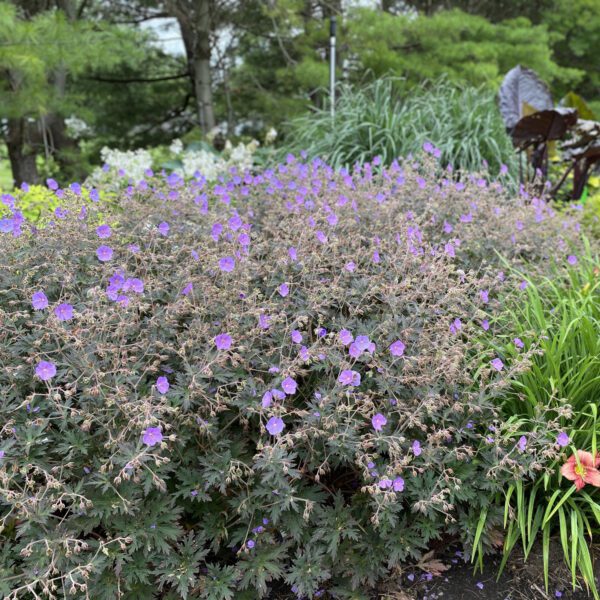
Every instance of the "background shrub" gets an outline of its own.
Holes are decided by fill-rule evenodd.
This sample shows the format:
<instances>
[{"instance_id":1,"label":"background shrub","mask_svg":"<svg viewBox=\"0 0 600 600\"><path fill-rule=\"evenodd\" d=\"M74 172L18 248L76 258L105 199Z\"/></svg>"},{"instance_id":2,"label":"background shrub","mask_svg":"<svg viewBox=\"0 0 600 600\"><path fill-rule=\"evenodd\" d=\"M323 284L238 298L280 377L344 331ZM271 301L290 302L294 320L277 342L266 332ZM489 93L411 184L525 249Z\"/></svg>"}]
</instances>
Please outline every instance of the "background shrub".
<instances>
[{"instance_id":1,"label":"background shrub","mask_svg":"<svg viewBox=\"0 0 600 600\"><path fill-rule=\"evenodd\" d=\"M17 215L4 220L0 272L0 389L1 592L10 599L34 593L105 599L150 597L255 598L281 586L307 598L326 592L340 598L376 585L404 561L420 557L434 538L462 541L468 554L483 510L490 520L480 543L490 549L503 512L489 501L514 476L532 476L547 458L547 448L531 443L527 453L514 453L516 440L507 427L502 436L490 435L490 424L499 423L495 399L531 362L529 351L497 363L495 348L475 345L486 319L499 307L502 286L517 283L497 276L495 250L504 250L515 260L536 259L541 266L549 262L549 249L576 243L576 223L556 214L541 201L507 197L501 187L475 175L459 185L434 175L439 167L433 161L397 163L375 174L372 166L338 173L318 159L306 165L290 158L287 164L257 175L236 173L208 191L202 178L186 184L176 176L145 181L121 195L119 219L104 219L106 207L66 191L62 211L35 230ZM447 209L433 222L432 215L442 203Z\"/></svg>"}]
</instances>

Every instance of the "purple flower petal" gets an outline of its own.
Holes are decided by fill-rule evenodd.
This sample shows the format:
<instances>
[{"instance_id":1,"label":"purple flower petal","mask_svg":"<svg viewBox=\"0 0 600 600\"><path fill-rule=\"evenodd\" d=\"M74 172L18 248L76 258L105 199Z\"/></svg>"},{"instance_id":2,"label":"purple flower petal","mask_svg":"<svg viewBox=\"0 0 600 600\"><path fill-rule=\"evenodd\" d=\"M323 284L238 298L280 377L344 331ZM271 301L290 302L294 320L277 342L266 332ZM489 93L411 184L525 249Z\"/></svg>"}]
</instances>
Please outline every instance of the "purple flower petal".
<instances>
[{"instance_id":1,"label":"purple flower petal","mask_svg":"<svg viewBox=\"0 0 600 600\"><path fill-rule=\"evenodd\" d=\"M53 378L56 374L57 370L55 365L51 362L42 360L37 364L35 371L36 375L43 381L48 381Z\"/></svg>"},{"instance_id":2,"label":"purple flower petal","mask_svg":"<svg viewBox=\"0 0 600 600\"><path fill-rule=\"evenodd\" d=\"M157 378L156 385L157 390L162 394L166 394L170 387L168 380L165 376L161 376Z\"/></svg>"},{"instance_id":3,"label":"purple flower petal","mask_svg":"<svg viewBox=\"0 0 600 600\"><path fill-rule=\"evenodd\" d=\"M232 342L232 337L227 333L221 333L214 338L214 342L218 350L229 350L231 346Z\"/></svg>"},{"instance_id":4,"label":"purple flower petal","mask_svg":"<svg viewBox=\"0 0 600 600\"><path fill-rule=\"evenodd\" d=\"M276 436L282 432L285 427L283 420L279 417L271 417L268 421L266 425L266 429L271 435Z\"/></svg>"},{"instance_id":5,"label":"purple flower petal","mask_svg":"<svg viewBox=\"0 0 600 600\"><path fill-rule=\"evenodd\" d=\"M288 377L282 381L281 386L286 395L292 395L296 393L297 387L297 383L292 377Z\"/></svg>"},{"instance_id":6,"label":"purple flower petal","mask_svg":"<svg viewBox=\"0 0 600 600\"><path fill-rule=\"evenodd\" d=\"M377 413L377 414L373 416L371 421L372 423L373 428L377 431L381 431L384 426L386 425L387 421L386 417L379 413Z\"/></svg>"},{"instance_id":7,"label":"purple flower petal","mask_svg":"<svg viewBox=\"0 0 600 600\"><path fill-rule=\"evenodd\" d=\"M150 427L143 431L143 441L147 446L152 447L162 442L163 438L160 427Z\"/></svg>"},{"instance_id":8,"label":"purple flower petal","mask_svg":"<svg viewBox=\"0 0 600 600\"><path fill-rule=\"evenodd\" d=\"M361 378L359 373L355 371L351 370L343 370L340 374L337 381L343 385L347 385L356 386L360 385Z\"/></svg>"},{"instance_id":9,"label":"purple flower petal","mask_svg":"<svg viewBox=\"0 0 600 600\"><path fill-rule=\"evenodd\" d=\"M73 306L67 303L62 303L55 308L54 312L56 317L61 321L70 321L73 317Z\"/></svg>"},{"instance_id":10,"label":"purple flower petal","mask_svg":"<svg viewBox=\"0 0 600 600\"><path fill-rule=\"evenodd\" d=\"M41 291L35 292L32 296L32 305L35 310L43 310L48 307L48 300L44 292L40 290Z\"/></svg>"},{"instance_id":11,"label":"purple flower petal","mask_svg":"<svg viewBox=\"0 0 600 600\"><path fill-rule=\"evenodd\" d=\"M104 224L97 227L96 232L99 238L104 239L108 238L111 236L112 232L111 228L108 224Z\"/></svg>"},{"instance_id":12,"label":"purple flower petal","mask_svg":"<svg viewBox=\"0 0 600 600\"><path fill-rule=\"evenodd\" d=\"M403 356L405 348L405 344L400 340L397 340L391 344L389 348L391 354L394 356L398 357Z\"/></svg>"},{"instance_id":13,"label":"purple flower petal","mask_svg":"<svg viewBox=\"0 0 600 600\"><path fill-rule=\"evenodd\" d=\"M347 346L348 345L353 341L353 336L351 332L345 329L343 329L339 332L338 337L339 339L342 344Z\"/></svg>"},{"instance_id":14,"label":"purple flower petal","mask_svg":"<svg viewBox=\"0 0 600 600\"><path fill-rule=\"evenodd\" d=\"M169 224L166 222L162 222L157 226L158 230L163 236L167 236L169 232L170 228Z\"/></svg>"},{"instance_id":15,"label":"purple flower petal","mask_svg":"<svg viewBox=\"0 0 600 600\"><path fill-rule=\"evenodd\" d=\"M97 248L96 254L98 258L101 262L106 262L112 259L113 251L111 247L104 245L102 245Z\"/></svg>"},{"instance_id":16,"label":"purple flower petal","mask_svg":"<svg viewBox=\"0 0 600 600\"><path fill-rule=\"evenodd\" d=\"M233 257L229 256L227 257L221 258L219 261L219 267L221 271L226 272L231 272L234 270L235 266L235 260Z\"/></svg>"},{"instance_id":17,"label":"purple flower petal","mask_svg":"<svg viewBox=\"0 0 600 600\"><path fill-rule=\"evenodd\" d=\"M502 371L504 367L504 365L501 359L498 358L494 358L490 363L494 369L498 371Z\"/></svg>"}]
</instances>

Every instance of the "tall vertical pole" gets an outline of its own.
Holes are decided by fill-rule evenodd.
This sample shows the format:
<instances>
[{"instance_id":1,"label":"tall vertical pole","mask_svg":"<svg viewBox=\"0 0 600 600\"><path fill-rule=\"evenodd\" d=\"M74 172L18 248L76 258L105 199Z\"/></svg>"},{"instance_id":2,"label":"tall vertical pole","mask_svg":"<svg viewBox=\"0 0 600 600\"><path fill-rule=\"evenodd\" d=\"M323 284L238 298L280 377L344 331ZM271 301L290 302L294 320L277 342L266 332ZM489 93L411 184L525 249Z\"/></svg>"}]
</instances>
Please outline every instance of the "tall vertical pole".
<instances>
[{"instance_id":1,"label":"tall vertical pole","mask_svg":"<svg viewBox=\"0 0 600 600\"><path fill-rule=\"evenodd\" d=\"M331 117L335 117L335 79L336 57L336 17L332 16L330 19L330 103Z\"/></svg>"}]
</instances>

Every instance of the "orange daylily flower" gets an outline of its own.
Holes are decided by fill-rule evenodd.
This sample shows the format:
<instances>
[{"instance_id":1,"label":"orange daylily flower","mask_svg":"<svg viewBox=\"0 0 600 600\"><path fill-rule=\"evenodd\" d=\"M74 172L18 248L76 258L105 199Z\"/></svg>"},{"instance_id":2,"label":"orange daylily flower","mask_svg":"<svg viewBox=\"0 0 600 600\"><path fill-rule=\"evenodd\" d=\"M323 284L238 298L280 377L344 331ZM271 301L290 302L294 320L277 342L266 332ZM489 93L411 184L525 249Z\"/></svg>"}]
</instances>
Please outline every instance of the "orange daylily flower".
<instances>
[{"instance_id":1,"label":"orange daylily flower","mask_svg":"<svg viewBox=\"0 0 600 600\"><path fill-rule=\"evenodd\" d=\"M600 487L600 472L597 468L600 464L600 457L595 457L589 452L577 450L577 458L573 454L561 468L560 472L568 480L573 481L578 491L582 489L586 484L590 484L596 487Z\"/></svg>"}]
</instances>

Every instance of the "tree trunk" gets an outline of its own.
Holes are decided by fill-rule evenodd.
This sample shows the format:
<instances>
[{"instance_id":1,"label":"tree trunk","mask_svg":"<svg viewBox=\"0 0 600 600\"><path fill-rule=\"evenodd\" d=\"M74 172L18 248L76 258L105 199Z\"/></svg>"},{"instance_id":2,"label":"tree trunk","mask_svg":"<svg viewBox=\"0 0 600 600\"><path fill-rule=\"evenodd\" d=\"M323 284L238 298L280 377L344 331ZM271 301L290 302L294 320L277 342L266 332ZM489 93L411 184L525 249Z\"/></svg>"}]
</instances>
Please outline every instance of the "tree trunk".
<instances>
[{"instance_id":1,"label":"tree trunk","mask_svg":"<svg viewBox=\"0 0 600 600\"><path fill-rule=\"evenodd\" d=\"M208 132L215 127L215 122L212 91L211 72L211 67L210 63L211 55L211 39L210 41L211 27L210 0L199 0L198 5L197 28L197 48L195 57L196 67L195 65L196 78L195 83L199 105L203 114L203 119L205 131Z\"/></svg>"},{"instance_id":2,"label":"tree trunk","mask_svg":"<svg viewBox=\"0 0 600 600\"><path fill-rule=\"evenodd\" d=\"M36 152L30 142L29 137L29 125L25 119L21 118L17 119L9 119L7 125L7 131L6 142L15 187L25 183L34 184L39 183L39 176L36 163Z\"/></svg>"},{"instance_id":3,"label":"tree trunk","mask_svg":"<svg viewBox=\"0 0 600 600\"><path fill-rule=\"evenodd\" d=\"M42 126L46 126L50 145L50 151L56 160L62 173L69 178L77 179L80 174L74 172L77 161L75 156L79 149L76 141L68 136L64 115L55 112L48 115L42 121ZM66 94L68 79L67 69L60 65L53 74L52 81L58 98L63 99ZM65 13L70 22L74 22L78 18L74 0L56 0L57 7Z\"/></svg>"},{"instance_id":4,"label":"tree trunk","mask_svg":"<svg viewBox=\"0 0 600 600\"><path fill-rule=\"evenodd\" d=\"M211 75L211 42L210 37L212 28L211 17L211 0L197 0L190 2L184 2L180 0L168 0L166 4L169 11L178 21L185 47L188 64L188 71L192 81L199 124L204 134L208 133L215 125Z\"/></svg>"}]
</instances>

